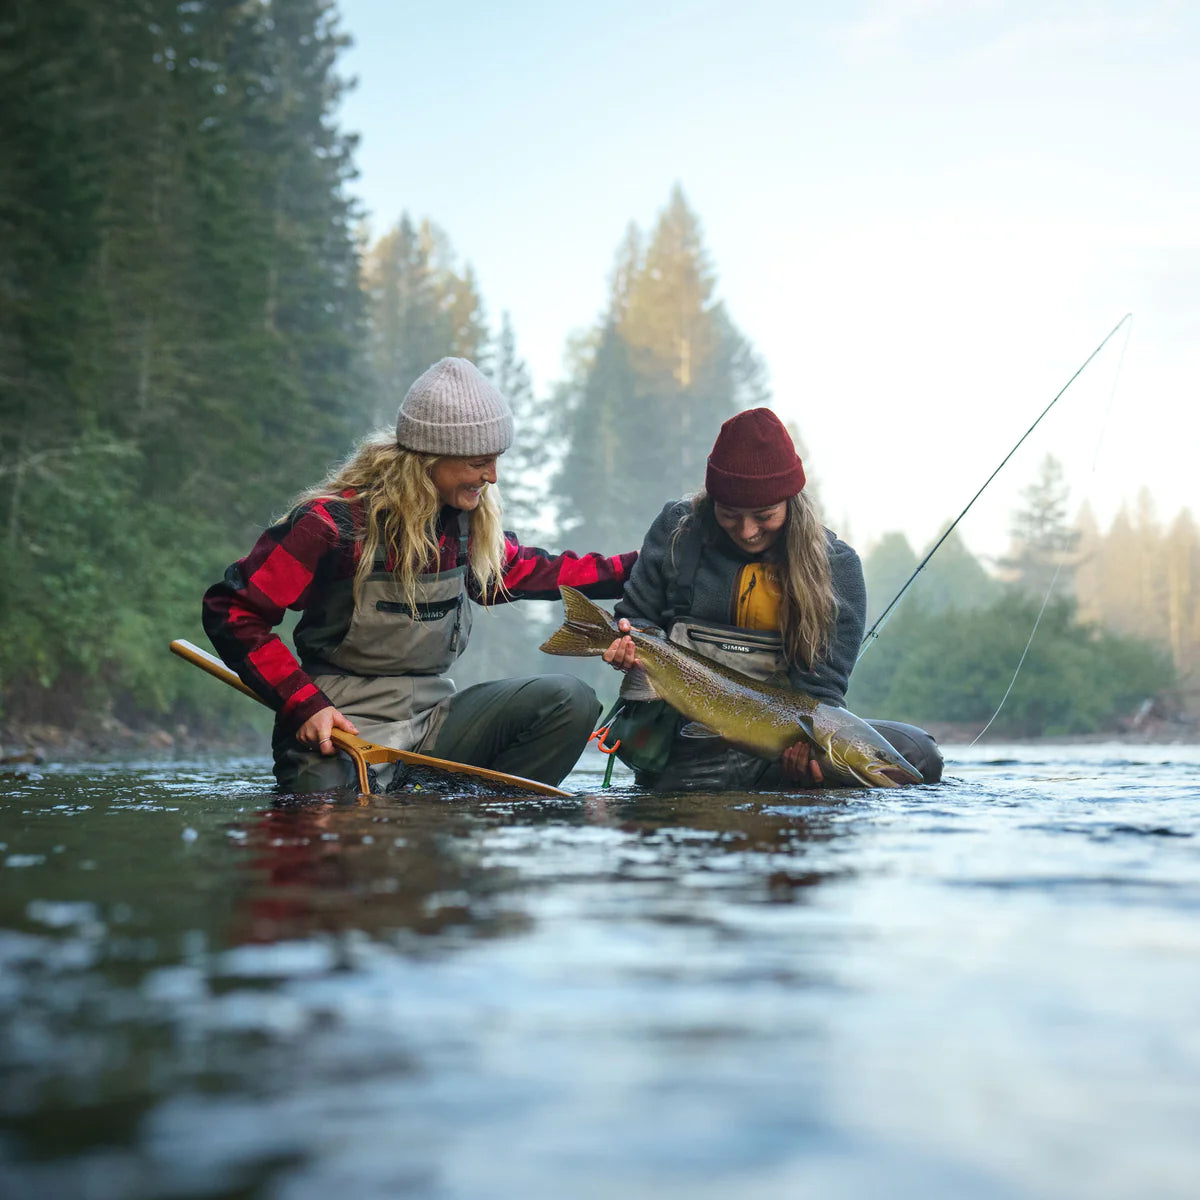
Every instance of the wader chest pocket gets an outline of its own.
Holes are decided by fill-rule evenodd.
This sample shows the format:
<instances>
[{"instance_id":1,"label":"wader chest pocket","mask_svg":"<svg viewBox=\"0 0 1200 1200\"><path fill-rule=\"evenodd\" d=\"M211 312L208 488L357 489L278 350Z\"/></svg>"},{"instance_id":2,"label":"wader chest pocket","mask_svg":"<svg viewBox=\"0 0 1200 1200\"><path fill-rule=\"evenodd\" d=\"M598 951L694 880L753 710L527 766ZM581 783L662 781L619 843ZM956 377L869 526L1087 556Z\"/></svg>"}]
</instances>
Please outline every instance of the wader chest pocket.
<instances>
[{"instance_id":1,"label":"wader chest pocket","mask_svg":"<svg viewBox=\"0 0 1200 1200\"><path fill-rule=\"evenodd\" d=\"M698 647L713 648L729 654L749 656L764 653L779 653L781 646L781 637L776 633L770 632L762 633L739 629L726 632L710 629L692 627L687 629L687 638Z\"/></svg>"},{"instance_id":2,"label":"wader chest pocket","mask_svg":"<svg viewBox=\"0 0 1200 1200\"><path fill-rule=\"evenodd\" d=\"M417 602L415 614L408 603L384 600L377 600L376 609L383 613L408 615L418 622L425 622L441 620L458 609L461 601L456 597L453 601Z\"/></svg>"}]
</instances>

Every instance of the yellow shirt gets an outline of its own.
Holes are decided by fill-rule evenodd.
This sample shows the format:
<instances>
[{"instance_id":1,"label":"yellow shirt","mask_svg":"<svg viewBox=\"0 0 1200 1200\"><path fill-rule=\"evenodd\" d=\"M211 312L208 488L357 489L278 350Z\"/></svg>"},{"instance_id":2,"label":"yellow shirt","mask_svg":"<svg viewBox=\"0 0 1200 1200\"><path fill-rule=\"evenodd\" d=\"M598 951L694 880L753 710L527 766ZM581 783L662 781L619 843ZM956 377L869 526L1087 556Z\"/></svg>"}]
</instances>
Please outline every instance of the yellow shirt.
<instances>
[{"instance_id":1,"label":"yellow shirt","mask_svg":"<svg viewBox=\"0 0 1200 1200\"><path fill-rule=\"evenodd\" d=\"M733 618L733 624L743 628L779 631L782 590L778 574L778 566L771 563L756 562L743 565L739 574Z\"/></svg>"}]
</instances>

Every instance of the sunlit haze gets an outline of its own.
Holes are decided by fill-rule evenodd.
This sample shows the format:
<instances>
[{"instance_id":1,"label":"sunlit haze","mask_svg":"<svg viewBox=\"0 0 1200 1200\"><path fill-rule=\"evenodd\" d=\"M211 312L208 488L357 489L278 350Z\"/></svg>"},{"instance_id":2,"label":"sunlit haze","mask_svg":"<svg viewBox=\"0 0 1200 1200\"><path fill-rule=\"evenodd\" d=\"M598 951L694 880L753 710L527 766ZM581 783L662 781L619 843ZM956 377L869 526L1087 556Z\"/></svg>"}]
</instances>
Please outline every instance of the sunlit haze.
<instances>
[{"instance_id":1,"label":"sunlit haze","mask_svg":"<svg viewBox=\"0 0 1200 1200\"><path fill-rule=\"evenodd\" d=\"M361 134L356 189L376 236L406 212L435 221L475 271L493 326L506 309L540 391L562 376L566 341L602 313L615 250L630 220L648 230L678 182L700 220L721 300L767 364L777 412L799 428L829 523L865 549L882 531L902 528L919 547L956 514L1047 403L1127 312L1134 314L1122 369L1122 329L980 503L963 532L979 547L1003 536L1008 506L1047 452L1067 463L1076 503L1088 498L1102 523L1148 486L1161 519L1200 505L1194 462L1200 439L1200 157L1195 153L1200 16L1194 6L1171 3L946 3L917 0L862 4L700 3L575 5L396 5L379 0L341 0L342 26L355 40L342 65L359 83L343 104L343 127Z\"/></svg>"}]
</instances>

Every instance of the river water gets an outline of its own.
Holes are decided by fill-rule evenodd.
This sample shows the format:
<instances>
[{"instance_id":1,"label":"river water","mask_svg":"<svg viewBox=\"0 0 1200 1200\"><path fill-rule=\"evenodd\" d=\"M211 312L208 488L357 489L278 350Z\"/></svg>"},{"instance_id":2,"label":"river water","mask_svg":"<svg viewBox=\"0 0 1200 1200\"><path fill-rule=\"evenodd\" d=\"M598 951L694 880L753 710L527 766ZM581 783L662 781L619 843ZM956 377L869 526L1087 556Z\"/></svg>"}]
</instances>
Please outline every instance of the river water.
<instances>
[{"instance_id":1,"label":"river water","mask_svg":"<svg viewBox=\"0 0 1200 1200\"><path fill-rule=\"evenodd\" d=\"M621 773L605 792L596 756L568 779L571 800L486 801L418 796L280 804L265 759L75 764L14 770L0 778L0 1192L6 1200L497 1198L810 1198L1195 1197L1200 1194L1200 746L947 747L946 781L924 789L705 796L641 796Z\"/></svg>"}]
</instances>

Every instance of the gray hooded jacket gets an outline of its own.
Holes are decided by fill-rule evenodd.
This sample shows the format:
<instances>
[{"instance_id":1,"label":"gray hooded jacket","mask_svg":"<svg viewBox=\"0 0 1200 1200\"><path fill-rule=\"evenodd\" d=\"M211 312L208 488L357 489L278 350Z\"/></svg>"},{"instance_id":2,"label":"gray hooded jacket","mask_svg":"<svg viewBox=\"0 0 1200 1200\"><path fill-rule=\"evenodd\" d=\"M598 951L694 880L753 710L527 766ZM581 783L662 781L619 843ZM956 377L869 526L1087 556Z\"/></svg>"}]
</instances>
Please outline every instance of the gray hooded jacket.
<instances>
[{"instance_id":1,"label":"gray hooded jacket","mask_svg":"<svg viewBox=\"0 0 1200 1200\"><path fill-rule=\"evenodd\" d=\"M683 539L702 539L687 616L697 619L731 625L735 608L735 592L741 567L756 558L742 552L711 518L690 523L672 547L672 536L680 521L693 510L689 500L676 500L667 504L648 530L638 558L614 612L619 617L664 626L684 612L670 613L670 595L679 562L685 559ZM837 606L836 619L824 656L808 668L798 662L788 662L788 672L791 685L829 704L844 705L846 690L864 633L867 599L861 562L855 550L826 529L833 586Z\"/></svg>"}]
</instances>

